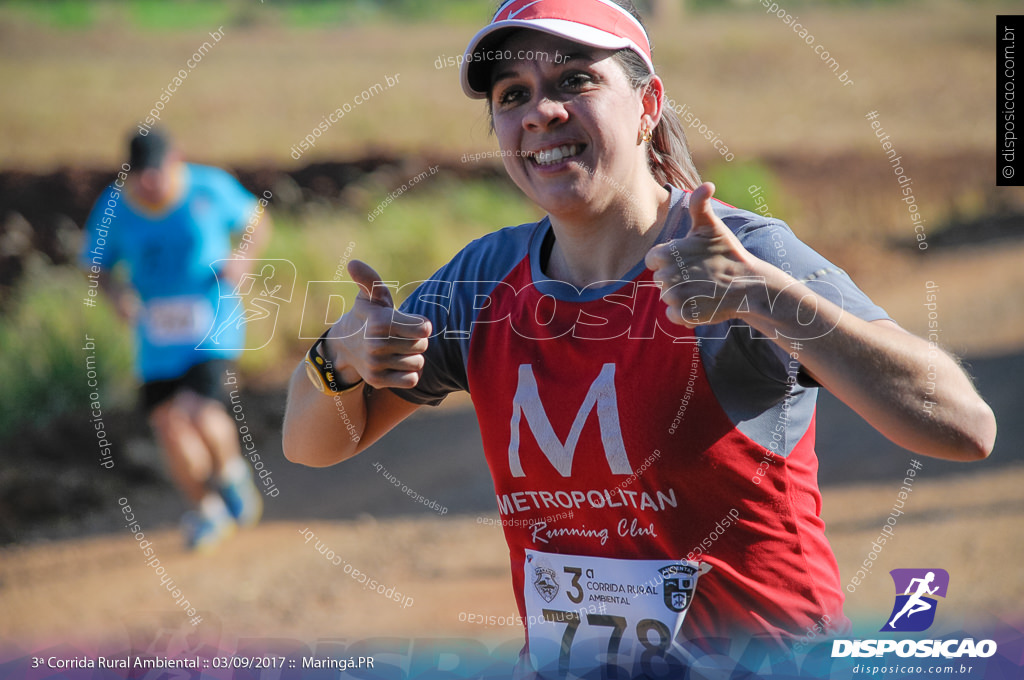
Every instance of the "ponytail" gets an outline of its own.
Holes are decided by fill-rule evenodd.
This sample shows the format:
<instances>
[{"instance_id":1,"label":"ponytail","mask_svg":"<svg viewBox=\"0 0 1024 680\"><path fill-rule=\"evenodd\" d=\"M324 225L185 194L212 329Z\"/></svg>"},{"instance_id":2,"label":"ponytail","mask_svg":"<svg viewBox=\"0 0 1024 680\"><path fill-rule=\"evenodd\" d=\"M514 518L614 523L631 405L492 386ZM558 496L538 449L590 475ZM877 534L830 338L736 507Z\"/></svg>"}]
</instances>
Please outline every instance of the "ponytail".
<instances>
[{"instance_id":1,"label":"ponytail","mask_svg":"<svg viewBox=\"0 0 1024 680\"><path fill-rule=\"evenodd\" d=\"M648 161L653 175L662 184L670 184L686 190L694 190L702 183L690 153L683 126L674 110L663 108L661 120L654 130L648 152Z\"/></svg>"},{"instance_id":2,"label":"ponytail","mask_svg":"<svg viewBox=\"0 0 1024 680\"><path fill-rule=\"evenodd\" d=\"M692 160L683 126L674 110L668 108L663 105L662 115L658 124L652 132L652 138L648 146L648 166L655 179L662 184L668 184L687 190L693 190L701 184L699 174ZM624 49L615 53L614 58L619 62L632 85L638 89L646 88L651 79L651 74L643 60L631 49Z\"/></svg>"}]
</instances>

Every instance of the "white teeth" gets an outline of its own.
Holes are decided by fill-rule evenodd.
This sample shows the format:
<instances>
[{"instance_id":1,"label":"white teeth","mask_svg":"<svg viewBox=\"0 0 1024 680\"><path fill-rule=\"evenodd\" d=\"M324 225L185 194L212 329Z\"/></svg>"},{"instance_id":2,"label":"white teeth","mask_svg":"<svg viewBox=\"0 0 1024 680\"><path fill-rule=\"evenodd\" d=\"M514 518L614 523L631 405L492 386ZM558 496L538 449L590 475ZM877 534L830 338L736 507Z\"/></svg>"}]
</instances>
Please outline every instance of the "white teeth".
<instances>
[{"instance_id":1,"label":"white teeth","mask_svg":"<svg viewBox=\"0 0 1024 680\"><path fill-rule=\"evenodd\" d=\"M536 153L533 157L534 162L539 165L550 165L561 161L561 160L575 156L579 153L579 146L574 144L572 145L565 145L551 149L544 150Z\"/></svg>"}]
</instances>

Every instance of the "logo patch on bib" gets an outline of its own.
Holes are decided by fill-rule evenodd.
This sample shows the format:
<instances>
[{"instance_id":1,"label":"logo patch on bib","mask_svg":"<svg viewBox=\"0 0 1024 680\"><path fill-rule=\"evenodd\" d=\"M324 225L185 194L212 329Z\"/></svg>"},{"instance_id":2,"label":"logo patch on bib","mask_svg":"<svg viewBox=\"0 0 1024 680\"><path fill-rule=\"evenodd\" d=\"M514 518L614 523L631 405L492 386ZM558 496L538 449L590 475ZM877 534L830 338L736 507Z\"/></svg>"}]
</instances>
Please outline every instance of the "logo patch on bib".
<instances>
[{"instance_id":1,"label":"logo patch on bib","mask_svg":"<svg viewBox=\"0 0 1024 680\"><path fill-rule=\"evenodd\" d=\"M559 589L556 572L548 566L540 564L536 564L534 568L535 579L533 583L537 591L544 600L549 603L555 598L558 593Z\"/></svg>"},{"instance_id":2,"label":"logo patch on bib","mask_svg":"<svg viewBox=\"0 0 1024 680\"><path fill-rule=\"evenodd\" d=\"M690 566L678 564L671 564L658 570L662 577L664 586L663 594L665 604L672 612L681 613L688 609L692 601L696 585L698 569Z\"/></svg>"}]
</instances>

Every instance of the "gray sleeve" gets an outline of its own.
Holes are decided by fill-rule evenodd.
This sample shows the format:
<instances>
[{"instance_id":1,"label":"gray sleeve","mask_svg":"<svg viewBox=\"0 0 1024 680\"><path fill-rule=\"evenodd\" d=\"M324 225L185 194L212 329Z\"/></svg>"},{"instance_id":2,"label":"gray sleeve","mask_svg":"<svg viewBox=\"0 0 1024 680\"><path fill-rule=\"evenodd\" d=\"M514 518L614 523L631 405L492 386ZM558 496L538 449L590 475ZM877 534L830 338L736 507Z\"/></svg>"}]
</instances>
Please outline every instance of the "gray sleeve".
<instances>
[{"instance_id":1,"label":"gray sleeve","mask_svg":"<svg viewBox=\"0 0 1024 680\"><path fill-rule=\"evenodd\" d=\"M439 405L450 392L468 391L467 361L471 334L475 318L488 296L526 254L529 241L538 224L530 223L498 230L470 243L428 281L422 283L400 307L403 312L424 316L431 321L433 334L428 341L428 350L424 353L425 365L417 386L411 389L392 389L395 394L413 403Z\"/></svg>"},{"instance_id":2,"label":"gray sleeve","mask_svg":"<svg viewBox=\"0 0 1024 680\"><path fill-rule=\"evenodd\" d=\"M888 314L859 289L847 273L799 240L786 224L778 220L748 219L737 216L724 219L735 232L746 249L760 259L772 264L805 284L815 292L840 307L846 312L866 321L872 321L889 318ZM786 351L756 331L733 321L729 337L742 345L742 351L749 356L755 367L777 382L786 382L789 374L787 367L792 361ZM801 383L815 387L814 382L801 373Z\"/></svg>"},{"instance_id":3,"label":"gray sleeve","mask_svg":"<svg viewBox=\"0 0 1024 680\"><path fill-rule=\"evenodd\" d=\"M750 439L785 457L808 430L813 416L817 384L800 369L799 362L761 333L735 320L712 326L698 326L696 332L701 341L702 357L709 382L715 395L732 422ZM857 287L846 273L799 240L785 223L775 220L766 220L750 213L734 209L724 209L718 213L753 255L783 270L847 312L867 321L889 318L885 311L876 305Z\"/></svg>"},{"instance_id":4,"label":"gray sleeve","mask_svg":"<svg viewBox=\"0 0 1024 680\"><path fill-rule=\"evenodd\" d=\"M396 395L415 404L436 406L440 404L449 393L468 389L463 352L464 337L455 330L453 320L458 317L458 310L453 310L452 283L443 279L445 273L442 269L432 279L424 282L404 301L400 308L402 312L423 316L430 320L433 334L429 339L427 349L424 353L425 364L417 385L410 389L392 389Z\"/></svg>"}]
</instances>

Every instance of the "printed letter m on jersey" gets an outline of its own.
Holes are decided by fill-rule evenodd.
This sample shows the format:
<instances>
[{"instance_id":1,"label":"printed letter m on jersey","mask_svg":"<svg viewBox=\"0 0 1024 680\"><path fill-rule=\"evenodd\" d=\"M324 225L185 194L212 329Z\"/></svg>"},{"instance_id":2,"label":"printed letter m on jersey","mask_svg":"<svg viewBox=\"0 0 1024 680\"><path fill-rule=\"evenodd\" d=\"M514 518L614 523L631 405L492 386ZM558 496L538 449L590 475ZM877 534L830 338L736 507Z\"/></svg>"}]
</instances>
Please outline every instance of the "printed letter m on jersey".
<instances>
[{"instance_id":1,"label":"printed letter m on jersey","mask_svg":"<svg viewBox=\"0 0 1024 680\"><path fill-rule=\"evenodd\" d=\"M537 382L530 363L519 365L517 390L514 396L509 449L509 465L513 477L525 477L519 452L520 434L520 424L523 414L539 446L553 467L564 477L570 477L575 452L581 433L590 413L596 409L605 456L613 474L629 475L633 472L626 453L621 432L614 380L615 364L607 362L591 385L577 413L566 441L562 442L555 433L540 398Z\"/></svg>"}]
</instances>

